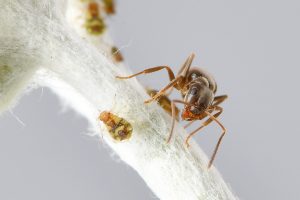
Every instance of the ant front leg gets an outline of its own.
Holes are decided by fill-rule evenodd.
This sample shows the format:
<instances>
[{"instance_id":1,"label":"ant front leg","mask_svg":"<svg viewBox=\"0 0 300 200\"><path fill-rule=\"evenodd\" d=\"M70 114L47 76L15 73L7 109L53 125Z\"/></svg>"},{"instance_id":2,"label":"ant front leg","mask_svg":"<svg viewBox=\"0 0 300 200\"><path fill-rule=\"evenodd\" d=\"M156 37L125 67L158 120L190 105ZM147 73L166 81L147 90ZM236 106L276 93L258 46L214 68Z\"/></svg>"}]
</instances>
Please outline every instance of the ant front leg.
<instances>
[{"instance_id":1,"label":"ant front leg","mask_svg":"<svg viewBox=\"0 0 300 200\"><path fill-rule=\"evenodd\" d=\"M222 95L220 96L216 96L214 99L212 106L216 106L220 104L228 98L228 96L226 95ZM184 126L185 129L189 127L190 125L196 121L197 120L194 120L190 122ZM211 113L215 110L213 109L209 110L206 110L210 113ZM206 117L208 115L206 115L202 118L200 118L200 120Z\"/></svg>"},{"instance_id":2,"label":"ant front leg","mask_svg":"<svg viewBox=\"0 0 300 200\"><path fill-rule=\"evenodd\" d=\"M209 124L213 121L214 121L221 127L223 132L222 133L216 145L212 155L209 162L208 167L209 168L210 168L214 160L220 145L223 138L226 132L226 128L221 124L217 118L223 111L223 110L221 107L217 106L211 106L210 109L205 111L206 115L209 116L209 120L208 118L201 126L191 133L190 133L186 139L185 144L186 142L187 147L189 147L189 143L188 142L192 136L202 129L203 128ZM218 111L217 113L213 114L211 113L214 111Z\"/></svg>"},{"instance_id":3,"label":"ant front leg","mask_svg":"<svg viewBox=\"0 0 300 200\"><path fill-rule=\"evenodd\" d=\"M129 79L142 74L146 74L155 72L160 70L165 69L168 71L168 75L171 82L174 78L175 80L175 76L173 72L169 66L156 66L158 67L149 68L135 74L128 76L124 77L118 76L115 77L118 79Z\"/></svg>"},{"instance_id":4,"label":"ant front leg","mask_svg":"<svg viewBox=\"0 0 300 200\"><path fill-rule=\"evenodd\" d=\"M201 126L189 134L185 141L186 146L189 147L190 145L189 146L189 141L194 134L195 136L195 134L206 126L210 124L213 120L210 118L207 119L207 120L203 122ZM222 112L223 111L219 112L218 112L213 115L214 117L218 117ZM207 112L206 115L207 117L207 113L210 113L214 111L214 108L210 109L209 111L205 111Z\"/></svg>"},{"instance_id":5,"label":"ant front leg","mask_svg":"<svg viewBox=\"0 0 300 200\"><path fill-rule=\"evenodd\" d=\"M213 155L212 155L208 165L208 168L210 168L214 160L217 153L222 140L226 132L226 129L222 124L217 118L222 112L223 110L221 107L217 106L215 106L216 110L220 111L217 113L215 113L219 115L215 116L217 115L212 115L212 114L206 111L206 114L222 128L222 133L216 145L214 150Z\"/></svg>"},{"instance_id":6,"label":"ant front leg","mask_svg":"<svg viewBox=\"0 0 300 200\"><path fill-rule=\"evenodd\" d=\"M194 121L191 121L185 125L184 124L184 129L186 129L196 121L197 120L192 120Z\"/></svg>"},{"instance_id":7,"label":"ant front leg","mask_svg":"<svg viewBox=\"0 0 300 200\"><path fill-rule=\"evenodd\" d=\"M185 130L187 128L195 122L196 120L192 120L194 121L191 121L184 126ZM197 120L200 120L205 119L203 118L207 117L207 114L205 113L203 113L203 115L198 117ZM210 108L206 110L210 113L212 113L216 110L214 108Z\"/></svg>"},{"instance_id":8,"label":"ant front leg","mask_svg":"<svg viewBox=\"0 0 300 200\"><path fill-rule=\"evenodd\" d=\"M173 133L176 120L176 108L175 103L179 103L184 104L186 105L187 103L181 100L172 100L171 104L172 112L172 119L171 130L167 140L167 143L169 143L172 137Z\"/></svg>"}]
</instances>

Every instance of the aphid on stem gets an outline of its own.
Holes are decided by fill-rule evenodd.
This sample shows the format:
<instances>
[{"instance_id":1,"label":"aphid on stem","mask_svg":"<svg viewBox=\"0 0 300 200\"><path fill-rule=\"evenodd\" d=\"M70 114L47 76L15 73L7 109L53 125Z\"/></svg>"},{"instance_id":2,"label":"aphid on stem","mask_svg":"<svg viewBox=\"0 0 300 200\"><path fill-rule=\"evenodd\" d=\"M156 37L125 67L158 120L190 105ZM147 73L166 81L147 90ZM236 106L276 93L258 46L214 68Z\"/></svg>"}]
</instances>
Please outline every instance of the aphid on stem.
<instances>
[{"instance_id":1,"label":"aphid on stem","mask_svg":"<svg viewBox=\"0 0 300 200\"><path fill-rule=\"evenodd\" d=\"M209 124L214 121L221 127L222 133L215 147L207 168L210 168L214 160L222 140L226 132L225 127L221 124L217 118L222 113L223 109L218 105L227 99L227 95L215 96L217 85L214 79L200 68L190 68L195 55L191 54L184 63L175 77L174 73L169 66L159 66L146 69L138 73L125 77L116 76L119 79L129 79L138 75L152 73L163 69L167 70L169 76L170 82L155 95L151 97L151 99L145 101L145 103L149 103L157 99L166 93L170 89L174 88L181 92L183 100L176 99L171 101L172 124L170 133L166 143L169 143L173 133L176 119L176 103L180 103L184 105L181 116L182 119L186 121L191 121L184 127L186 128L194 122L198 120L203 120L207 117L200 127L190 133L184 142L189 147L189 141L192 136Z\"/></svg>"},{"instance_id":2,"label":"aphid on stem","mask_svg":"<svg viewBox=\"0 0 300 200\"><path fill-rule=\"evenodd\" d=\"M105 125L107 128L112 138L117 141L122 141L128 139L132 136L132 133L133 129L131 124L126 120L110 112L104 111L100 113L99 118Z\"/></svg>"},{"instance_id":3,"label":"aphid on stem","mask_svg":"<svg viewBox=\"0 0 300 200\"><path fill-rule=\"evenodd\" d=\"M105 11L107 15L110 15L115 14L115 4L114 0L103 0L104 8Z\"/></svg>"},{"instance_id":4,"label":"aphid on stem","mask_svg":"<svg viewBox=\"0 0 300 200\"><path fill-rule=\"evenodd\" d=\"M105 23L101 16L99 9L99 6L97 2L96 2L93 1L88 3L85 26L87 30L90 34L99 35L103 33L105 31L106 27Z\"/></svg>"},{"instance_id":5,"label":"aphid on stem","mask_svg":"<svg viewBox=\"0 0 300 200\"><path fill-rule=\"evenodd\" d=\"M111 49L111 53L113 57L114 61L118 63L118 62L122 62L124 59L119 49L115 46L114 45Z\"/></svg>"}]
</instances>

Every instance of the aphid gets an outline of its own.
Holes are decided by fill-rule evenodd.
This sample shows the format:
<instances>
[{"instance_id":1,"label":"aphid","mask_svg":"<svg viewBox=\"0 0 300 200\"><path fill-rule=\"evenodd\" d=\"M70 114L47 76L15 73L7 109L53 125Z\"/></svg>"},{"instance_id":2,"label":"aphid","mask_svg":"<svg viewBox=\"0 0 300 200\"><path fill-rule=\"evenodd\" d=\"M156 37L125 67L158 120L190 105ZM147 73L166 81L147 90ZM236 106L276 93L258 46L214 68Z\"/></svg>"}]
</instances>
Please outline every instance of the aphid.
<instances>
[{"instance_id":1,"label":"aphid","mask_svg":"<svg viewBox=\"0 0 300 200\"><path fill-rule=\"evenodd\" d=\"M105 11L107 15L110 15L115 14L115 4L114 0L103 0L104 8Z\"/></svg>"},{"instance_id":2,"label":"aphid","mask_svg":"<svg viewBox=\"0 0 300 200\"><path fill-rule=\"evenodd\" d=\"M215 96L217 85L215 81L212 77L202 70L198 68L190 68L195 55L191 54L184 63L178 72L176 77L173 72L169 66L160 66L149 68L138 73L134 74L130 76L124 77L117 76L117 78L122 79L128 79L137 76L141 74L146 74L155 72L164 69L166 69L168 73L170 81L166 86L144 103L149 103L157 99L164 94L169 90L173 88L177 89L181 93L183 100L172 100L171 103L172 122L171 129L167 142L170 142L173 133L176 117L175 104L180 103L184 105L181 116L182 120L191 121L185 127L185 128L194 122L198 120L202 120L208 118L203 122L201 126L189 134L185 141L186 145L189 146L189 141L192 136L200 130L209 124L214 121L221 127L222 133L216 145L208 165L208 168L210 168L214 160L222 139L226 132L225 127L221 124L217 118L222 112L224 110L218 105L221 103L227 98L227 95Z\"/></svg>"},{"instance_id":3,"label":"aphid","mask_svg":"<svg viewBox=\"0 0 300 200\"><path fill-rule=\"evenodd\" d=\"M113 59L117 62L122 62L124 60L122 55L120 51L117 47L113 46L111 49L111 53L113 57Z\"/></svg>"},{"instance_id":4,"label":"aphid","mask_svg":"<svg viewBox=\"0 0 300 200\"><path fill-rule=\"evenodd\" d=\"M99 35L103 33L105 31L106 27L105 23L100 14L99 9L99 5L95 2L90 2L89 4L88 2L88 7L87 11L86 18L85 26L87 30L90 34Z\"/></svg>"},{"instance_id":5,"label":"aphid","mask_svg":"<svg viewBox=\"0 0 300 200\"><path fill-rule=\"evenodd\" d=\"M123 118L119 117L116 115L111 113L111 112L104 111L99 115L99 119L104 123L108 130L112 138L117 141L122 141L128 139L132 136L132 133L133 129L130 123Z\"/></svg>"},{"instance_id":6,"label":"aphid","mask_svg":"<svg viewBox=\"0 0 300 200\"><path fill-rule=\"evenodd\" d=\"M166 112L172 116L171 100L169 99L167 95L162 95L160 96L156 99L158 103ZM158 91L153 89L147 88L146 89L146 90L150 97L151 97L155 96L158 92ZM176 106L175 108L175 117L178 122L179 119L179 110Z\"/></svg>"}]
</instances>

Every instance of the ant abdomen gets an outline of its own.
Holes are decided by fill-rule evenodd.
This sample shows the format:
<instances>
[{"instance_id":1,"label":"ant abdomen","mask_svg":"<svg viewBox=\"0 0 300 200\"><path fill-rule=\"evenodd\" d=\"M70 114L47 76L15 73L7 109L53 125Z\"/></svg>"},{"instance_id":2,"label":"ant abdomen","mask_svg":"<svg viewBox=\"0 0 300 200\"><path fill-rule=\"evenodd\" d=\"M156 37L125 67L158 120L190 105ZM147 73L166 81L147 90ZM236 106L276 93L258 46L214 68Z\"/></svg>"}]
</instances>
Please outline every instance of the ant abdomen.
<instances>
[{"instance_id":1,"label":"ant abdomen","mask_svg":"<svg viewBox=\"0 0 300 200\"><path fill-rule=\"evenodd\" d=\"M215 93L217 89L217 85L216 82L212 76L208 73L202 69L196 68L192 68L189 72L187 78L188 78L188 82L194 81L195 80L199 78L201 78L206 81L207 81L208 85L208 86L213 92L214 93Z\"/></svg>"}]
</instances>

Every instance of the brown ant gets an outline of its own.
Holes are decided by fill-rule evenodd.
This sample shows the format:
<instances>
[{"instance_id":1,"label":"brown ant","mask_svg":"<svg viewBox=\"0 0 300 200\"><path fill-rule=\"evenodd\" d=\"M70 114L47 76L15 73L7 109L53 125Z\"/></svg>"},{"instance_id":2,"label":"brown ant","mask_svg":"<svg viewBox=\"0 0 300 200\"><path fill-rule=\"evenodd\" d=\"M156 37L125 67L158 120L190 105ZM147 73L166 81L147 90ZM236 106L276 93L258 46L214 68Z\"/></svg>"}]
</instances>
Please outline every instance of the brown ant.
<instances>
[{"instance_id":1,"label":"brown ant","mask_svg":"<svg viewBox=\"0 0 300 200\"><path fill-rule=\"evenodd\" d=\"M146 69L138 73L134 74L130 76L124 77L117 76L116 78L121 79L128 79L142 74L146 74L155 72L163 69L167 70L169 76L170 82L155 95L151 97L151 99L145 101L146 104L158 99L161 96L165 94L168 90L174 88L180 91L183 98L183 100L171 100L172 116L172 121L171 130L168 138L166 143L169 143L173 133L175 123L175 119L176 114L175 109L175 104L178 103L185 104L181 116L182 120L191 121L184 127L186 128L190 125L197 120L201 120L208 117L202 124L201 126L189 134L184 143L189 147L189 142L190 138L200 130L209 124L214 120L222 129L222 133L216 145L208 165L208 168L210 168L214 160L221 142L226 132L225 127L221 124L217 118L222 112L224 110L218 105L221 103L227 98L227 95L215 96L217 85L214 79L208 74L202 70L198 68L190 68L195 55L191 54L184 63L178 72L176 77L173 72L169 66L159 66L151 68Z\"/></svg>"}]
</instances>

